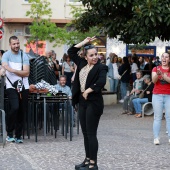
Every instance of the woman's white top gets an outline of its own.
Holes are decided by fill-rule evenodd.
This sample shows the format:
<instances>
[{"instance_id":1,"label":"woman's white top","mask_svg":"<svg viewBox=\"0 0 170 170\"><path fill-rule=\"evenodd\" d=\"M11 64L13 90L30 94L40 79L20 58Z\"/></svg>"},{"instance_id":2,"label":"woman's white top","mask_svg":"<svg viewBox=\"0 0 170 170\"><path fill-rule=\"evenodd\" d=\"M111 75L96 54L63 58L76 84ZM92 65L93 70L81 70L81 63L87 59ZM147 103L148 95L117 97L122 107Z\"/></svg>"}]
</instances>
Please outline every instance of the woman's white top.
<instances>
[{"instance_id":1,"label":"woman's white top","mask_svg":"<svg viewBox=\"0 0 170 170\"><path fill-rule=\"evenodd\" d=\"M117 63L113 63L112 66L113 64L113 75L114 79L118 79L119 76Z\"/></svg>"},{"instance_id":2,"label":"woman's white top","mask_svg":"<svg viewBox=\"0 0 170 170\"><path fill-rule=\"evenodd\" d=\"M66 62L63 63L64 71L65 72L71 72L71 66L73 66L73 62L70 61L70 65Z\"/></svg>"},{"instance_id":3,"label":"woman's white top","mask_svg":"<svg viewBox=\"0 0 170 170\"><path fill-rule=\"evenodd\" d=\"M137 73L135 72L139 69L136 63L133 63L131 66L131 73Z\"/></svg>"}]
</instances>

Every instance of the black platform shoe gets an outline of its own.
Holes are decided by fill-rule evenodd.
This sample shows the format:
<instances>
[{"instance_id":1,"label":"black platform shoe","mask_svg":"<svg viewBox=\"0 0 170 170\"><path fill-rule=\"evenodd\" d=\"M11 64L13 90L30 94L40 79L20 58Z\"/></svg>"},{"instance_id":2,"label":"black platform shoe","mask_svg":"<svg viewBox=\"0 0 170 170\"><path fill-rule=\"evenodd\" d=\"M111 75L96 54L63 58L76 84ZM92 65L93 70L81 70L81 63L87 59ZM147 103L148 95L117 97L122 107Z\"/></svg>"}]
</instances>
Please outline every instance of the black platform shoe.
<instances>
[{"instance_id":1,"label":"black platform shoe","mask_svg":"<svg viewBox=\"0 0 170 170\"><path fill-rule=\"evenodd\" d=\"M90 162L86 170L98 170L98 167L96 163L92 163ZM92 166L91 168L89 167Z\"/></svg>"},{"instance_id":2,"label":"black platform shoe","mask_svg":"<svg viewBox=\"0 0 170 170\"><path fill-rule=\"evenodd\" d=\"M86 157L85 159L81 164L77 165L75 165L75 170L83 170L84 169L85 170L85 168L89 165L90 161L90 159L89 161ZM87 164L87 162L88 162L88 163ZM80 168L81 168L82 169L80 169Z\"/></svg>"}]
</instances>

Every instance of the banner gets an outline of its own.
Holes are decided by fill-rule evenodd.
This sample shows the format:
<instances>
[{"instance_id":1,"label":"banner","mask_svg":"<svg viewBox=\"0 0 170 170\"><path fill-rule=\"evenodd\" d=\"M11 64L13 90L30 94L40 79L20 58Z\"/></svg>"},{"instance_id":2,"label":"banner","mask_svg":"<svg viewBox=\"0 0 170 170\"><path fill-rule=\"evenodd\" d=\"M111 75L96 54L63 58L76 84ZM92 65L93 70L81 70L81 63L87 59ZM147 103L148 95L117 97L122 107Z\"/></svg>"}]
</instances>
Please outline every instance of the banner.
<instances>
[{"instance_id":1,"label":"banner","mask_svg":"<svg viewBox=\"0 0 170 170\"><path fill-rule=\"evenodd\" d=\"M46 49L46 42L44 41L38 41L38 53L40 56L45 55ZM36 52L37 54L36 43L31 43L26 45L26 49L25 52L28 53L29 53L30 49L31 48L35 54Z\"/></svg>"}]
</instances>

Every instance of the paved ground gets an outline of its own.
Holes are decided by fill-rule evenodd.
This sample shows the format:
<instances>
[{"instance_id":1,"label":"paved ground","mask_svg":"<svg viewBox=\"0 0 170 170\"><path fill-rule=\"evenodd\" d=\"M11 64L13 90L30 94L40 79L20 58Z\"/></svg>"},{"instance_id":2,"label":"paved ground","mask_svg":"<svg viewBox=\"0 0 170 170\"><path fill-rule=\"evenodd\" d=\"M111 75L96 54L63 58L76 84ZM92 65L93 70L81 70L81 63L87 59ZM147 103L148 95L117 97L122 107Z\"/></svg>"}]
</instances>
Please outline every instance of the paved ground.
<instances>
[{"instance_id":1,"label":"paved ground","mask_svg":"<svg viewBox=\"0 0 170 170\"><path fill-rule=\"evenodd\" d=\"M133 116L121 115L121 104L110 106L105 107L104 113L100 122L98 133L99 145L99 153L98 160L99 170L160 170L164 169L169 170L170 168L170 146L168 143L168 138L166 133L165 135L165 120L162 121L161 140L161 145L157 146L153 145L152 125L153 117L151 116L145 117L144 119L140 118L138 119ZM25 139L23 144L7 143L4 149L0 145L0 170L74 170L74 164L81 162L84 158L83 141L82 134L77 135L75 127L74 137L72 142L66 139L58 133L57 139L50 135L45 140L43 136L39 136L38 139L39 139L38 143L34 143L34 136L31 136L31 139Z\"/></svg>"}]
</instances>

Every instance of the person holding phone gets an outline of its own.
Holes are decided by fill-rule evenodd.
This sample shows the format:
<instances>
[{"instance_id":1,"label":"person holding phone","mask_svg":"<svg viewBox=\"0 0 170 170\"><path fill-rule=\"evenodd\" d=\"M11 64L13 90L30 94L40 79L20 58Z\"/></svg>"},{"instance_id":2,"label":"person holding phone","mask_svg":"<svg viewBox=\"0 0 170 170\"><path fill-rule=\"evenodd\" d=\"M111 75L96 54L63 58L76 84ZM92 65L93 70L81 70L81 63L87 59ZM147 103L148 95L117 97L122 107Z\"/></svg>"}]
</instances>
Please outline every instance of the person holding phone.
<instances>
[{"instance_id":1,"label":"person holding phone","mask_svg":"<svg viewBox=\"0 0 170 170\"><path fill-rule=\"evenodd\" d=\"M169 142L170 144L170 54L166 52L162 54L161 59L161 65L153 68L152 73L152 81L155 85L154 86L152 100L152 102L154 113L153 131L154 137L154 143L155 145L159 145L160 143L159 136L161 125L162 118L163 114L163 109L165 112L166 121L166 125L168 132Z\"/></svg>"}]
</instances>

